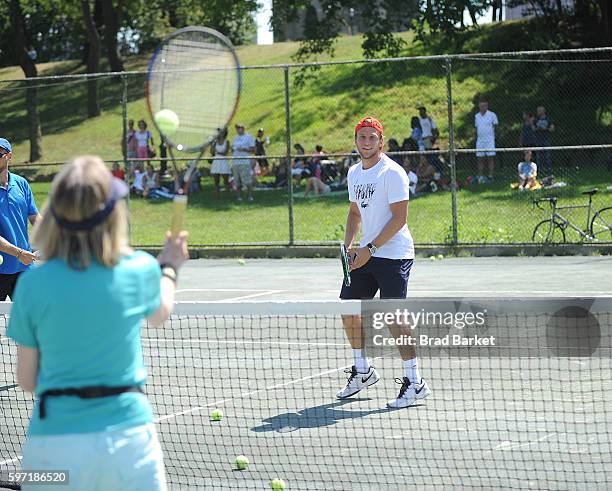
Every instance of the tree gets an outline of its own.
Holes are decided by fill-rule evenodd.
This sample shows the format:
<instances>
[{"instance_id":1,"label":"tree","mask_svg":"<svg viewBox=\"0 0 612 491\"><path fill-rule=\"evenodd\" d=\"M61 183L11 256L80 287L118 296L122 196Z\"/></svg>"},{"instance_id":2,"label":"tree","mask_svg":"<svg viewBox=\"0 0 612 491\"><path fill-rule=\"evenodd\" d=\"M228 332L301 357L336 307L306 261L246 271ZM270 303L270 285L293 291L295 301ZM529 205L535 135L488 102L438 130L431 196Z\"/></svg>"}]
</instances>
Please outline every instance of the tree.
<instances>
[{"instance_id":1,"label":"tree","mask_svg":"<svg viewBox=\"0 0 612 491\"><path fill-rule=\"evenodd\" d=\"M101 44L100 39L92 13L90 4L90 0L81 0L81 5L84 24L87 32L88 40L87 74L98 73L100 69L100 62ZM87 80L88 100L87 108L88 112L88 117L95 117L100 115L100 109L98 93L98 84L96 78L92 77Z\"/></svg>"},{"instance_id":2,"label":"tree","mask_svg":"<svg viewBox=\"0 0 612 491\"><path fill-rule=\"evenodd\" d=\"M112 0L102 0L102 8L104 24L104 41L108 60L110 65L111 71L119 72L124 70L123 63L119 55L117 43L117 36L121 23L121 14L123 7L123 0L117 0L117 7L115 7Z\"/></svg>"},{"instance_id":3,"label":"tree","mask_svg":"<svg viewBox=\"0 0 612 491\"><path fill-rule=\"evenodd\" d=\"M35 79L38 75L36 65L30 54L29 44L24 22L24 17L19 0L10 0L10 15L12 28L14 53L16 59L28 79ZM30 152L29 161L32 162L39 160L42 156L42 136L38 106L38 91L35 81L28 81L26 87L26 102L28 122L28 128L30 144Z\"/></svg>"}]
</instances>

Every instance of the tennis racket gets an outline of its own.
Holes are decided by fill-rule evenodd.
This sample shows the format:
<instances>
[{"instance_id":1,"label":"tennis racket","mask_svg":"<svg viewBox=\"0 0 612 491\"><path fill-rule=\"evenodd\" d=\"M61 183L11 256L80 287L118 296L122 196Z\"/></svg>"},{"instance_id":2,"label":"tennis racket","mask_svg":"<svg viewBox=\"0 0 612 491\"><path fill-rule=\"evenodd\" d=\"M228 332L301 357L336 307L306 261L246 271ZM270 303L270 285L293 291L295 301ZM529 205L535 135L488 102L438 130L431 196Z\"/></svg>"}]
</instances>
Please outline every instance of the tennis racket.
<instances>
[{"instance_id":1,"label":"tennis racket","mask_svg":"<svg viewBox=\"0 0 612 491\"><path fill-rule=\"evenodd\" d=\"M182 229L190 185L196 173L197 164L208 146L215 140L220 132L231 120L237 108L241 89L240 64L231 42L217 31L202 27L188 27L176 31L163 40L150 59L145 87L145 93L148 109L157 129L166 143L177 182L171 229L172 236L176 237ZM175 152L196 153L197 157L190 161L182 178L175 159Z\"/></svg>"},{"instance_id":2,"label":"tennis racket","mask_svg":"<svg viewBox=\"0 0 612 491\"><path fill-rule=\"evenodd\" d=\"M344 279L344 286L351 286L350 267L350 260L347 249L344 243L340 243L340 256L341 260Z\"/></svg>"}]
</instances>

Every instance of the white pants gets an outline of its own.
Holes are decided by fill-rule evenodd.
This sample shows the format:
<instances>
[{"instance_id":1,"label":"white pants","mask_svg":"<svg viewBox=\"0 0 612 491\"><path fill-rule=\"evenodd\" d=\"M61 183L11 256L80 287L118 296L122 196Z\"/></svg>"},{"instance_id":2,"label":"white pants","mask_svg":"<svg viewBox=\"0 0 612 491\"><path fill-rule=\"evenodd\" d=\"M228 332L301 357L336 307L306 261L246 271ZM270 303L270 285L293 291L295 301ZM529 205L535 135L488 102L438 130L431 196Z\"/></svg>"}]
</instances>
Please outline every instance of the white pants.
<instances>
[{"instance_id":1,"label":"white pants","mask_svg":"<svg viewBox=\"0 0 612 491\"><path fill-rule=\"evenodd\" d=\"M167 488L161 448L154 425L150 424L109 432L58 435L32 436L28 438L23 450L22 470L30 470L69 471L69 484L66 486L22 485L22 491L39 491L45 489L56 491L113 491L117 490L136 491L165 491Z\"/></svg>"}]
</instances>

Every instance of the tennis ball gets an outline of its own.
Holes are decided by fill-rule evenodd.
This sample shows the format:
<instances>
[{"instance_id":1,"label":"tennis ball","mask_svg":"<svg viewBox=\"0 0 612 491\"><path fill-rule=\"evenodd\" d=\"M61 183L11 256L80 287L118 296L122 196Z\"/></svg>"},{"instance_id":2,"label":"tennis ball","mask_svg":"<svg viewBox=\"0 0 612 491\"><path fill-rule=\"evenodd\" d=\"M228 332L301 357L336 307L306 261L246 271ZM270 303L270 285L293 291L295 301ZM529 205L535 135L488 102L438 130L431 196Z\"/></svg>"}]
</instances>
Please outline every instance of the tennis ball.
<instances>
[{"instance_id":1,"label":"tennis ball","mask_svg":"<svg viewBox=\"0 0 612 491\"><path fill-rule=\"evenodd\" d=\"M214 421L218 421L222 420L223 416L223 412L221 410L217 409L216 409L211 412L211 419Z\"/></svg>"},{"instance_id":2,"label":"tennis ball","mask_svg":"<svg viewBox=\"0 0 612 491\"><path fill-rule=\"evenodd\" d=\"M429 257L430 261L434 261L436 260L436 256L433 255Z\"/></svg>"},{"instance_id":3,"label":"tennis ball","mask_svg":"<svg viewBox=\"0 0 612 491\"><path fill-rule=\"evenodd\" d=\"M4 256L0 255L0 265L4 264L3 263L4 258L2 257Z\"/></svg>"},{"instance_id":4,"label":"tennis ball","mask_svg":"<svg viewBox=\"0 0 612 491\"><path fill-rule=\"evenodd\" d=\"M154 119L157 126L162 133L166 135L170 135L176 132L179 126L179 119L176 113L169 109L162 109L155 114Z\"/></svg>"},{"instance_id":5,"label":"tennis ball","mask_svg":"<svg viewBox=\"0 0 612 491\"><path fill-rule=\"evenodd\" d=\"M239 260L238 258L238 263L241 265L245 265L246 263L246 261L244 259L240 258Z\"/></svg>"},{"instance_id":6,"label":"tennis ball","mask_svg":"<svg viewBox=\"0 0 612 491\"><path fill-rule=\"evenodd\" d=\"M247 457L242 455L240 455L236 457L235 462L236 467L240 470L244 470L248 467L249 463L249 461Z\"/></svg>"},{"instance_id":7,"label":"tennis ball","mask_svg":"<svg viewBox=\"0 0 612 491\"><path fill-rule=\"evenodd\" d=\"M444 255L442 254L438 254L437 259L440 260L444 259Z\"/></svg>"},{"instance_id":8,"label":"tennis ball","mask_svg":"<svg viewBox=\"0 0 612 491\"><path fill-rule=\"evenodd\" d=\"M271 481L271 489L275 491L279 491L284 490L286 486L284 481L281 479L276 478Z\"/></svg>"}]
</instances>

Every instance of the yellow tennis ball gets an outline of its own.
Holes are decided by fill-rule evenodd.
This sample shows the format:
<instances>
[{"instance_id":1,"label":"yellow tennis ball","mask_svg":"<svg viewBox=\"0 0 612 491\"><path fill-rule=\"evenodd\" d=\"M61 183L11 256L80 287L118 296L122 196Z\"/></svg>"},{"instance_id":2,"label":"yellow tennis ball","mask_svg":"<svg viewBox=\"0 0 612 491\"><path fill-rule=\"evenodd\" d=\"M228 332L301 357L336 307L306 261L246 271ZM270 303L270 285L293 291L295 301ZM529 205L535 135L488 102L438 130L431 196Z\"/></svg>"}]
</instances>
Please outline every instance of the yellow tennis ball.
<instances>
[{"instance_id":1,"label":"yellow tennis ball","mask_svg":"<svg viewBox=\"0 0 612 491\"><path fill-rule=\"evenodd\" d=\"M272 480L271 483L271 489L275 491L279 491L284 490L286 486L284 481L281 479L275 478L277 479Z\"/></svg>"},{"instance_id":2,"label":"yellow tennis ball","mask_svg":"<svg viewBox=\"0 0 612 491\"><path fill-rule=\"evenodd\" d=\"M173 111L169 109L162 109L155 114L154 119L157 126L161 132L165 135L170 135L174 134L177 130L179 126L179 119L177 114Z\"/></svg>"},{"instance_id":3,"label":"yellow tennis ball","mask_svg":"<svg viewBox=\"0 0 612 491\"><path fill-rule=\"evenodd\" d=\"M244 470L248 467L249 463L249 461L247 457L242 455L240 455L236 457L235 462L236 467L240 470Z\"/></svg>"},{"instance_id":4,"label":"yellow tennis ball","mask_svg":"<svg viewBox=\"0 0 612 491\"><path fill-rule=\"evenodd\" d=\"M240 258L239 260L238 258L238 263L241 265L245 265L246 263L246 261L244 259Z\"/></svg>"},{"instance_id":5,"label":"yellow tennis ball","mask_svg":"<svg viewBox=\"0 0 612 491\"><path fill-rule=\"evenodd\" d=\"M438 260L440 260L444 259L444 255L442 254L438 254L437 257Z\"/></svg>"},{"instance_id":6,"label":"yellow tennis ball","mask_svg":"<svg viewBox=\"0 0 612 491\"><path fill-rule=\"evenodd\" d=\"M429 257L430 261L434 261L436 260L436 256L434 255L433 255Z\"/></svg>"},{"instance_id":7,"label":"yellow tennis ball","mask_svg":"<svg viewBox=\"0 0 612 491\"><path fill-rule=\"evenodd\" d=\"M3 256L1 254L0 256L0 265L2 265L4 260Z\"/></svg>"},{"instance_id":8,"label":"yellow tennis ball","mask_svg":"<svg viewBox=\"0 0 612 491\"><path fill-rule=\"evenodd\" d=\"M216 409L211 412L211 419L214 421L220 421L223 417L223 413L221 410L217 409Z\"/></svg>"}]
</instances>

